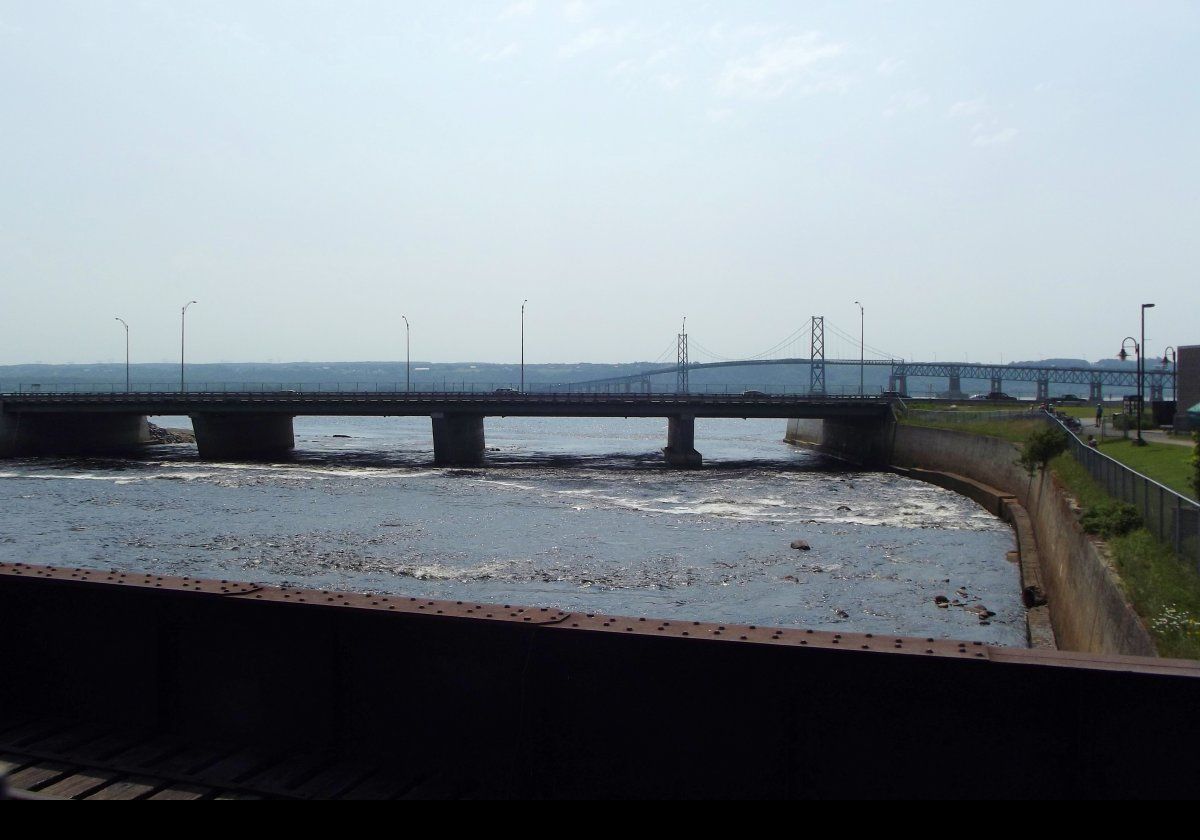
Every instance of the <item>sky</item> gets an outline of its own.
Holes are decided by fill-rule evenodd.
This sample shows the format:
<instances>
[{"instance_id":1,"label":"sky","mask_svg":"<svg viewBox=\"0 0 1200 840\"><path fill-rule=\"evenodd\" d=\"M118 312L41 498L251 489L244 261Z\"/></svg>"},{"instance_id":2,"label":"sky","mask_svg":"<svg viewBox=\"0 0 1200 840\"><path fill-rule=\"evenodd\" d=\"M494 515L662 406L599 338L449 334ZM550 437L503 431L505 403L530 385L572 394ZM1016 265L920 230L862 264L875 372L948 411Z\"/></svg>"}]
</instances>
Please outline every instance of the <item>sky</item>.
<instances>
[{"instance_id":1,"label":"sky","mask_svg":"<svg viewBox=\"0 0 1200 840\"><path fill-rule=\"evenodd\" d=\"M1019 359L1115 357L1125 336L1138 336L1140 303L1157 302L1145 321L1148 354L1200 340L1200 2L631 2L523 0L489 3L235 0L0 2L0 364L116 361L124 359L123 317L130 325L133 362L178 360L181 306L186 303L189 362L403 360L407 316L414 360L508 362L519 359L523 299L527 362L624 362L672 358L685 315L692 361L755 356L825 316L827 356L857 357L860 325L871 357L1002 362ZM807 332L774 353L807 356Z\"/></svg>"}]
</instances>

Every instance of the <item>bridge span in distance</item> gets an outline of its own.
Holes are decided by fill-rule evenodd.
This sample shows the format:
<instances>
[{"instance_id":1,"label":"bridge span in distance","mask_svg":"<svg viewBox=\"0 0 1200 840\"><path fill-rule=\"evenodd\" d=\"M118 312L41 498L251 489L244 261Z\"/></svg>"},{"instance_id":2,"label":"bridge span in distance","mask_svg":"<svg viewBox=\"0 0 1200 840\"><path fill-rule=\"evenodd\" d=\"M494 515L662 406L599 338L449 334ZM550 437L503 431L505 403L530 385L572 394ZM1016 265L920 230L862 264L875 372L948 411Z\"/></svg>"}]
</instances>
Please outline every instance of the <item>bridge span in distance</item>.
<instances>
[{"instance_id":1,"label":"bridge span in distance","mask_svg":"<svg viewBox=\"0 0 1200 840\"><path fill-rule=\"evenodd\" d=\"M663 417L668 423L664 460L673 467L700 467L703 457L695 448L695 418L822 419L848 424L867 436L881 432L891 417L891 401L888 397L743 394L527 393L504 390L492 393L394 392L212 392L29 393L0 395L0 455L96 454L132 448L147 442L147 417L188 415L192 421L201 458L216 460L273 459L287 457L294 447L293 418L297 416L430 416L436 464L466 466L483 464L485 448L484 417Z\"/></svg>"}]
</instances>

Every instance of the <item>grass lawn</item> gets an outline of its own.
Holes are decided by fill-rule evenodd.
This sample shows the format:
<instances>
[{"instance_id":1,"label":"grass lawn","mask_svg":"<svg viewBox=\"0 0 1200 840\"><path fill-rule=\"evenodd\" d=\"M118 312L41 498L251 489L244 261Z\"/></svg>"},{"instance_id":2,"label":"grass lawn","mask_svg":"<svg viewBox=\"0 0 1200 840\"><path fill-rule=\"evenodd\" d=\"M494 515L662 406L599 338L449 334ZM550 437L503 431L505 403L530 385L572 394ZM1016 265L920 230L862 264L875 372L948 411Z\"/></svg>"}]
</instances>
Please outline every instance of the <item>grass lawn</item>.
<instances>
[{"instance_id":1,"label":"grass lawn","mask_svg":"<svg viewBox=\"0 0 1200 840\"><path fill-rule=\"evenodd\" d=\"M948 422L930 421L919 419L910 414L901 419L903 424L908 425L943 429L997 437L1016 442L1023 442L1031 431L1046 427L1042 420L987 420L972 422Z\"/></svg>"},{"instance_id":2,"label":"grass lawn","mask_svg":"<svg viewBox=\"0 0 1200 840\"><path fill-rule=\"evenodd\" d=\"M1196 495L1189 483L1192 472L1190 461L1193 447L1165 443L1147 442L1145 446L1135 446L1132 439L1106 439L1100 446L1101 452L1189 498L1196 499Z\"/></svg>"}]
</instances>

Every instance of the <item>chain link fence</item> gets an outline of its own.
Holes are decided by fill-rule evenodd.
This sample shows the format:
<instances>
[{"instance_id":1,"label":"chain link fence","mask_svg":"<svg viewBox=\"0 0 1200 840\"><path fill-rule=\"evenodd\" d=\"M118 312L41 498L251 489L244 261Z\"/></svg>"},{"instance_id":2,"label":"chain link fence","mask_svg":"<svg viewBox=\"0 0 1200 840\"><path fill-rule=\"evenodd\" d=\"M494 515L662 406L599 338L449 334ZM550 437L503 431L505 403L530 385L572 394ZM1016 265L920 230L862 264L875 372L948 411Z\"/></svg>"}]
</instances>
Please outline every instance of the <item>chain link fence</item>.
<instances>
[{"instance_id":1,"label":"chain link fence","mask_svg":"<svg viewBox=\"0 0 1200 840\"><path fill-rule=\"evenodd\" d=\"M1111 496L1136 508L1146 528L1163 542L1171 546L1180 559L1191 563L1200 571L1200 504L1135 471L1118 461L1089 446L1063 425L1068 434L1069 452Z\"/></svg>"}]
</instances>

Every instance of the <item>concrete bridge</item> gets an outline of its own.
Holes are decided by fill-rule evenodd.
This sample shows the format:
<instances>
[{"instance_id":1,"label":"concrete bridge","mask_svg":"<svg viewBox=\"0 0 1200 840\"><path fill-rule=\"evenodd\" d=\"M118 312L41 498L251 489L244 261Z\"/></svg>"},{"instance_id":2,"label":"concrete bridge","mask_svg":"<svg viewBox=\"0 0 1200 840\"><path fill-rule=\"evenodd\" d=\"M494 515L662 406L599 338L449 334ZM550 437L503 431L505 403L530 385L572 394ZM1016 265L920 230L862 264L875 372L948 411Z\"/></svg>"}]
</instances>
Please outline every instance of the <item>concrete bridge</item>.
<instances>
[{"instance_id":1,"label":"concrete bridge","mask_svg":"<svg viewBox=\"0 0 1200 840\"><path fill-rule=\"evenodd\" d=\"M663 452L669 466L700 467L703 457L695 450L695 418L730 418L817 419L833 421L866 437L883 431L891 414L889 401L878 397L836 397L747 394L736 395L520 393L502 390L492 394L383 392L155 393L71 393L9 394L0 396L0 456L91 454L127 450L148 442L147 416L190 416L201 457L213 460L260 460L286 457L294 447L293 417L311 415L368 416L430 416L436 462L440 465L468 466L481 464L485 452L484 418L488 416L549 417L662 417L668 420L667 440Z\"/></svg>"}]
</instances>

